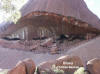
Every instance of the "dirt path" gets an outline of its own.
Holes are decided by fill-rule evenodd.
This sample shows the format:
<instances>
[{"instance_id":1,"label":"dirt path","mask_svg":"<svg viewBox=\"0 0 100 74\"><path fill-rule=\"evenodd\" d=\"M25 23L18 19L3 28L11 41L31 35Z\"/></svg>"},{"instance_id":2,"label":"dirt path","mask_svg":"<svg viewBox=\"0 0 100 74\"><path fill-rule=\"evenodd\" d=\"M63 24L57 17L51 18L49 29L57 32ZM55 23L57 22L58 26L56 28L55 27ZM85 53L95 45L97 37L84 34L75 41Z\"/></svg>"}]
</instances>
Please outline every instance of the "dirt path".
<instances>
[{"instance_id":1,"label":"dirt path","mask_svg":"<svg viewBox=\"0 0 100 74\"><path fill-rule=\"evenodd\" d=\"M35 62L37 64L38 64L45 61L53 59L55 59L61 56L61 54L52 55L47 53L45 54L35 54L32 52L27 52L23 51L13 50L7 49L0 47L0 68L11 68L16 65L17 62L24 59L28 58L32 58Z\"/></svg>"}]
</instances>

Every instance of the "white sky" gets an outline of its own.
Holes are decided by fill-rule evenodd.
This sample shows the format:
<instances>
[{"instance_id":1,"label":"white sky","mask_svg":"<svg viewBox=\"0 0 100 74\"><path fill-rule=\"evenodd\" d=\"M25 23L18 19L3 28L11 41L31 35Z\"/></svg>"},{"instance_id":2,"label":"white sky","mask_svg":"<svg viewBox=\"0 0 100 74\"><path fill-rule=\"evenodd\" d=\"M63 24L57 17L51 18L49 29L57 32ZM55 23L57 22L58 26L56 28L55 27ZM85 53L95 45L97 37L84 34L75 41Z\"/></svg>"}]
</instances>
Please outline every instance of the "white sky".
<instances>
[{"instance_id":1,"label":"white sky","mask_svg":"<svg viewBox=\"0 0 100 74\"><path fill-rule=\"evenodd\" d=\"M86 3L89 9L94 13L100 18L100 0L85 0Z\"/></svg>"}]
</instances>

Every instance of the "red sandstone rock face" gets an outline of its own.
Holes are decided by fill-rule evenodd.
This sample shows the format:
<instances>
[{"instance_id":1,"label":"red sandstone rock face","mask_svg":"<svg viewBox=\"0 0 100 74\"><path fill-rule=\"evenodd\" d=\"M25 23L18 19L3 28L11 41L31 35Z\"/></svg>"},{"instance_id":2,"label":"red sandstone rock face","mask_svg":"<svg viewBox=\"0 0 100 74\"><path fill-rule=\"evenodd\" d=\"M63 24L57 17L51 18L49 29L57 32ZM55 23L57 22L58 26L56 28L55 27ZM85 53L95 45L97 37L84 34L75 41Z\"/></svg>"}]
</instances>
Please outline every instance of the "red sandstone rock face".
<instances>
[{"instance_id":1,"label":"red sandstone rock face","mask_svg":"<svg viewBox=\"0 0 100 74\"><path fill-rule=\"evenodd\" d=\"M56 63L56 61L46 61L48 62L44 62L39 65L38 68L39 73L42 74L46 73L49 74L54 74L54 72L52 70L52 65Z\"/></svg>"},{"instance_id":2,"label":"red sandstone rock face","mask_svg":"<svg viewBox=\"0 0 100 74\"><path fill-rule=\"evenodd\" d=\"M100 29L100 25L99 27L100 22L98 18L91 12L88 9L84 1L82 0L52 0L54 1L50 0L29 0L29 1L21 10L23 16L21 20L20 19L16 25L10 25L8 30L6 27L6 31L1 34L0 33L0 37L2 35L6 36L7 33L7 35L9 34L13 34L11 33L15 32L21 28L27 25L28 25L28 28L30 24L31 25L29 30L28 29L28 33L27 37L30 39L32 39L34 33L34 38L39 36L35 34L37 34L36 31L38 28L36 27L41 27L45 26L45 28L49 29L47 30L51 30L52 27L53 29L53 31L50 31L54 33L54 32L58 35L63 33L64 34L80 34L85 32L86 34L87 32L87 31L85 28L83 31L83 27L78 27L78 28L72 25L72 26L69 25L73 24L74 23L72 23L68 24L68 21L66 25L65 18L66 17L68 16L75 17L75 19L80 19L82 21L88 22L87 23L92 25L92 27L94 27L98 29ZM45 14L41 12L48 12L44 15L42 14ZM32 14L34 13L32 12L40 12L38 13ZM30 17L26 17L27 14ZM65 17L63 18L62 19L63 14ZM86 23L84 26L88 26ZM34 25L33 29L31 26ZM54 13L55 14L50 14L50 13ZM56 14L60 14L59 16ZM63 25L63 26L61 25L62 23ZM69 26L70 26L71 27L67 27ZM24 17L24 21L23 19ZM73 28L73 32L72 30ZM49 14L51 15L48 15ZM75 22L74 24L75 25ZM34 29L34 32L33 31Z\"/></svg>"},{"instance_id":3,"label":"red sandstone rock face","mask_svg":"<svg viewBox=\"0 0 100 74\"><path fill-rule=\"evenodd\" d=\"M52 45L53 43L53 39L51 38L49 38L45 40L41 45L41 46L48 47Z\"/></svg>"},{"instance_id":4,"label":"red sandstone rock face","mask_svg":"<svg viewBox=\"0 0 100 74\"><path fill-rule=\"evenodd\" d=\"M94 34L88 34L84 37L88 40L91 39L97 36Z\"/></svg>"},{"instance_id":5,"label":"red sandstone rock face","mask_svg":"<svg viewBox=\"0 0 100 74\"><path fill-rule=\"evenodd\" d=\"M15 66L17 67L15 67L8 72L8 74L34 74L36 66L35 66L34 62L30 59L25 59L27 60L21 61Z\"/></svg>"},{"instance_id":6,"label":"red sandstone rock face","mask_svg":"<svg viewBox=\"0 0 100 74\"><path fill-rule=\"evenodd\" d=\"M36 67L34 62L32 61L34 60L28 59L24 60L26 62L24 62L26 66L26 67L27 72L26 70L27 74L34 74L35 70Z\"/></svg>"},{"instance_id":7,"label":"red sandstone rock face","mask_svg":"<svg viewBox=\"0 0 100 74\"><path fill-rule=\"evenodd\" d=\"M93 59L89 61L88 60L87 67L91 74L100 74L100 59L99 59L95 58L97 59Z\"/></svg>"},{"instance_id":8,"label":"red sandstone rock face","mask_svg":"<svg viewBox=\"0 0 100 74\"><path fill-rule=\"evenodd\" d=\"M59 49L57 45L58 44L53 44L50 50L50 53L53 54L58 54L59 52L58 53Z\"/></svg>"},{"instance_id":9,"label":"red sandstone rock face","mask_svg":"<svg viewBox=\"0 0 100 74\"><path fill-rule=\"evenodd\" d=\"M63 15L68 16L72 16L78 19L82 19L81 20L93 25L95 27L100 29L100 21L97 17L97 16L92 13L88 8L84 1L85 0L52 0L54 1L50 0L41 0L43 1L39 0L29 0L29 2L25 5L27 6L25 6L21 9L22 13L23 17L24 16L29 13L35 11L40 11L53 12L54 13Z\"/></svg>"},{"instance_id":10,"label":"red sandstone rock face","mask_svg":"<svg viewBox=\"0 0 100 74\"><path fill-rule=\"evenodd\" d=\"M7 73L10 74L20 74L18 73L22 74L26 74L26 67L24 63L22 62L18 63L20 64L16 64L18 65Z\"/></svg>"},{"instance_id":11,"label":"red sandstone rock face","mask_svg":"<svg viewBox=\"0 0 100 74\"><path fill-rule=\"evenodd\" d=\"M77 56L63 56L57 59L57 61L56 66L60 67L61 71L62 70L67 74L68 73L69 74L73 74L79 67L83 67L83 64L81 59Z\"/></svg>"}]
</instances>

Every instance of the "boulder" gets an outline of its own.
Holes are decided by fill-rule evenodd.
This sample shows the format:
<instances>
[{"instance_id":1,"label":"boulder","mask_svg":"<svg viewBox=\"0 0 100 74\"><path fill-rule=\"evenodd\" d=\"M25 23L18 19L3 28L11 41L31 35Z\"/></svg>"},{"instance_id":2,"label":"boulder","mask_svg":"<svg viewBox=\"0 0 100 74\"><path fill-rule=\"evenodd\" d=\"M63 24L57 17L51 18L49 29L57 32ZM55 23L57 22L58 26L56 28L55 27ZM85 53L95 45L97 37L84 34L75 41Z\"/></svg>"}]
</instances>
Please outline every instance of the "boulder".
<instances>
[{"instance_id":1,"label":"boulder","mask_svg":"<svg viewBox=\"0 0 100 74\"><path fill-rule=\"evenodd\" d=\"M58 52L59 50L56 44L55 44L51 46L50 50L51 54L56 54L60 52Z\"/></svg>"},{"instance_id":2,"label":"boulder","mask_svg":"<svg viewBox=\"0 0 100 74\"><path fill-rule=\"evenodd\" d=\"M32 59L27 59L22 62L24 62L26 66L27 74L34 74L36 66L35 65L35 64Z\"/></svg>"},{"instance_id":3,"label":"boulder","mask_svg":"<svg viewBox=\"0 0 100 74\"><path fill-rule=\"evenodd\" d=\"M56 47L52 47L50 50L51 54L57 54L58 52L58 48Z\"/></svg>"},{"instance_id":4,"label":"boulder","mask_svg":"<svg viewBox=\"0 0 100 74\"><path fill-rule=\"evenodd\" d=\"M91 74L100 74L100 59L96 58L94 59L93 59L89 61L88 60L87 67Z\"/></svg>"},{"instance_id":5,"label":"boulder","mask_svg":"<svg viewBox=\"0 0 100 74\"><path fill-rule=\"evenodd\" d=\"M46 47L47 47L52 45L53 43L53 39L51 38L47 38L49 39L45 39L47 40L45 41L40 45Z\"/></svg>"},{"instance_id":6,"label":"boulder","mask_svg":"<svg viewBox=\"0 0 100 74\"><path fill-rule=\"evenodd\" d=\"M34 45L30 46L30 51L35 50L39 47L38 43L37 45Z\"/></svg>"},{"instance_id":7,"label":"boulder","mask_svg":"<svg viewBox=\"0 0 100 74\"><path fill-rule=\"evenodd\" d=\"M54 74L54 72L52 70L52 65L56 63L56 61L49 61L41 63L38 67L38 70L39 74Z\"/></svg>"},{"instance_id":8,"label":"boulder","mask_svg":"<svg viewBox=\"0 0 100 74\"><path fill-rule=\"evenodd\" d=\"M85 39L87 39L88 40L93 38L96 37L96 34L88 33L87 34L85 37Z\"/></svg>"},{"instance_id":9,"label":"boulder","mask_svg":"<svg viewBox=\"0 0 100 74\"><path fill-rule=\"evenodd\" d=\"M15 67L8 72L8 74L34 74L36 66L35 66L34 62L30 59L25 59L27 60L21 61L15 66L17 67Z\"/></svg>"},{"instance_id":10,"label":"boulder","mask_svg":"<svg viewBox=\"0 0 100 74\"><path fill-rule=\"evenodd\" d=\"M50 74L73 74L78 68L83 67L83 64L80 58L76 56L63 56L53 61L48 61L43 63L38 66L38 70L40 73L41 74L45 74L43 73Z\"/></svg>"},{"instance_id":11,"label":"boulder","mask_svg":"<svg viewBox=\"0 0 100 74\"><path fill-rule=\"evenodd\" d=\"M26 67L24 62L20 61L16 66L17 67L15 67L8 72L8 74L26 74Z\"/></svg>"},{"instance_id":12,"label":"boulder","mask_svg":"<svg viewBox=\"0 0 100 74\"><path fill-rule=\"evenodd\" d=\"M78 68L83 67L83 64L81 59L77 56L72 56L66 55L68 56L63 56L57 59L56 61L57 61L55 65L57 65L55 66L61 70L63 70L65 74L73 74Z\"/></svg>"}]
</instances>

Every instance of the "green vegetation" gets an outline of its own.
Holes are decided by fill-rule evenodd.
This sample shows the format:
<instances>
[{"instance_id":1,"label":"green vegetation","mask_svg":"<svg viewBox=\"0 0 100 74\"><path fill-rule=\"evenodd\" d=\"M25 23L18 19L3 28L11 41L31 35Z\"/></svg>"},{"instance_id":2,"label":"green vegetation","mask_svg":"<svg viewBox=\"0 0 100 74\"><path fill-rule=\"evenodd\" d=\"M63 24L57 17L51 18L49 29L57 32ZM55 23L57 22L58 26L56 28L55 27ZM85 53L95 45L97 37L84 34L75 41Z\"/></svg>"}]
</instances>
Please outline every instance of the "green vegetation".
<instances>
[{"instance_id":1,"label":"green vegetation","mask_svg":"<svg viewBox=\"0 0 100 74\"><path fill-rule=\"evenodd\" d=\"M53 66L52 64L52 70L57 74L64 74L64 71L60 69L57 67L56 67L55 63Z\"/></svg>"},{"instance_id":2,"label":"green vegetation","mask_svg":"<svg viewBox=\"0 0 100 74\"><path fill-rule=\"evenodd\" d=\"M75 71L74 74L85 74L84 71L85 70L84 67L81 67Z\"/></svg>"},{"instance_id":3,"label":"green vegetation","mask_svg":"<svg viewBox=\"0 0 100 74\"><path fill-rule=\"evenodd\" d=\"M37 74L38 68L36 67L34 74Z\"/></svg>"},{"instance_id":4,"label":"green vegetation","mask_svg":"<svg viewBox=\"0 0 100 74\"><path fill-rule=\"evenodd\" d=\"M0 0L0 14L3 14L1 15L0 15L0 19L2 19L4 21L11 21L15 23L21 18L21 14L20 10L22 7L27 1L28 0Z\"/></svg>"},{"instance_id":5,"label":"green vegetation","mask_svg":"<svg viewBox=\"0 0 100 74\"><path fill-rule=\"evenodd\" d=\"M6 73L10 70L7 69L3 69L5 70L1 70L0 73L1 74L8 74Z\"/></svg>"},{"instance_id":6,"label":"green vegetation","mask_svg":"<svg viewBox=\"0 0 100 74\"><path fill-rule=\"evenodd\" d=\"M42 71L42 74L47 74L47 72L46 71Z\"/></svg>"}]
</instances>

